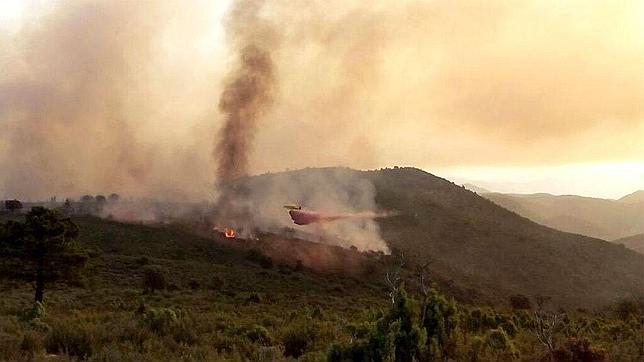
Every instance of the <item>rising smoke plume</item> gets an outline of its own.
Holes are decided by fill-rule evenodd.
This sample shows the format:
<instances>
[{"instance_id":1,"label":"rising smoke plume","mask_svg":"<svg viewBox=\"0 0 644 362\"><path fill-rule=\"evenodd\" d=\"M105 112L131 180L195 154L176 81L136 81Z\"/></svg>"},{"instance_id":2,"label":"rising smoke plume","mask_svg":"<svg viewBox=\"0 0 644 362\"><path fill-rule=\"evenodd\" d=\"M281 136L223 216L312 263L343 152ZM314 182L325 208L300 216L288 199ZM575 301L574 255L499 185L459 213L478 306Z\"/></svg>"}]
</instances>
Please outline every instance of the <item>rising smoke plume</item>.
<instances>
[{"instance_id":1,"label":"rising smoke plume","mask_svg":"<svg viewBox=\"0 0 644 362\"><path fill-rule=\"evenodd\" d=\"M219 100L219 109L224 118L224 123L218 134L215 150L215 157L217 161L217 170L219 198L217 205L217 222L223 222L236 227L243 226L247 234L252 231L252 215L248 197L248 192L239 177L248 175L248 162L258 124L273 104L275 83L275 72L271 52L274 45L268 42L273 33L272 28L258 17L263 1L251 0L241 0L234 3L226 23L230 47L237 55L237 63L232 70Z\"/></svg>"},{"instance_id":2,"label":"rising smoke plume","mask_svg":"<svg viewBox=\"0 0 644 362\"><path fill-rule=\"evenodd\" d=\"M218 162L217 173L219 180L227 182L248 174L248 161L257 127L261 117L269 111L274 99L275 83L275 71L271 53L273 44L268 43L273 29L258 17L263 1L253 0L242 0L234 3L227 22L228 37L231 49L238 55L237 63L231 73L219 100L219 110L224 116L224 123L218 135L215 156Z\"/></svg>"}]
</instances>

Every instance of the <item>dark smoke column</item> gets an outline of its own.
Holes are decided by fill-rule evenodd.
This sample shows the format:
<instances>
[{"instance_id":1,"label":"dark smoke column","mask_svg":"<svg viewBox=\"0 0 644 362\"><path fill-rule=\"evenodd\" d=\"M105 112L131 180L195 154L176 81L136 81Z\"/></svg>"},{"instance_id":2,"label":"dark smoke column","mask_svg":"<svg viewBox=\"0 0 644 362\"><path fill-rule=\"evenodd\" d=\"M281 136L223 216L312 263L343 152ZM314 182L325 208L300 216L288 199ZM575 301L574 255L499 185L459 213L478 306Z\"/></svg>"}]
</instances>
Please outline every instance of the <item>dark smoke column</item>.
<instances>
[{"instance_id":1,"label":"dark smoke column","mask_svg":"<svg viewBox=\"0 0 644 362\"><path fill-rule=\"evenodd\" d=\"M249 214L248 196L243 186L238 184L233 186L233 182L248 173L248 162L258 122L270 109L273 103L275 83L274 66L271 56L271 47L273 32L270 26L259 18L258 14L263 1L241 0L234 3L226 23L227 33L233 51L237 53L237 63L231 71L219 100L219 110L224 116L224 125L219 132L215 149L215 157L217 161L217 178L221 194L218 205L220 221L246 224Z\"/></svg>"}]
</instances>

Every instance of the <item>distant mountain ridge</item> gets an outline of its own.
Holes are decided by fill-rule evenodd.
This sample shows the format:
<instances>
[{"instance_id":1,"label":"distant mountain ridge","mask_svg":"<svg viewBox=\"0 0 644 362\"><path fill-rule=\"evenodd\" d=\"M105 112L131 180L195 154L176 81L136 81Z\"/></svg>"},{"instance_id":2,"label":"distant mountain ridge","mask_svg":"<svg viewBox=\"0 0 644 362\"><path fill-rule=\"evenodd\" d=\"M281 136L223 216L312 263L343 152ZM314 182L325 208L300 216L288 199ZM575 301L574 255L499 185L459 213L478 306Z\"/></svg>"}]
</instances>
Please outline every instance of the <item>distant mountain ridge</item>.
<instances>
[{"instance_id":1,"label":"distant mountain ridge","mask_svg":"<svg viewBox=\"0 0 644 362\"><path fill-rule=\"evenodd\" d=\"M619 199L618 201L622 202L623 203L639 203L644 202L644 190L638 190Z\"/></svg>"},{"instance_id":2,"label":"distant mountain ridge","mask_svg":"<svg viewBox=\"0 0 644 362\"><path fill-rule=\"evenodd\" d=\"M638 234L632 236L619 239L612 241L617 244L621 244L628 248L636 251L644 255L644 234Z\"/></svg>"},{"instance_id":3,"label":"distant mountain ridge","mask_svg":"<svg viewBox=\"0 0 644 362\"><path fill-rule=\"evenodd\" d=\"M606 240L612 240L637 234L644 233L644 191L640 190L616 200L586 197L573 195L529 194L514 194L488 193L482 195L499 205L541 224L563 231L581 234Z\"/></svg>"},{"instance_id":4,"label":"distant mountain ridge","mask_svg":"<svg viewBox=\"0 0 644 362\"><path fill-rule=\"evenodd\" d=\"M470 183L466 183L462 185L468 190L481 194L484 193L488 193L492 192L482 187Z\"/></svg>"},{"instance_id":5,"label":"distant mountain ridge","mask_svg":"<svg viewBox=\"0 0 644 362\"><path fill-rule=\"evenodd\" d=\"M552 297L553 302L560 305L595 306L604 305L628 296L644 296L644 256L620 246L602 240L563 232L543 226L504 208L454 183L415 168L400 168L371 171L359 171L347 169L325 168L290 171L292 175L303 175L315 179L325 179L327 174L337 172L350 174L354 177L369 181L375 187L377 207L397 211L398 215L378 220L383 237L394 251L403 254L407 260L422 264L429 262L432 274L452 283L467 298L474 300L486 299L505 300L511 294L542 295ZM270 174L253 177L254 186L270 188L271 179L282 176Z\"/></svg>"}]
</instances>

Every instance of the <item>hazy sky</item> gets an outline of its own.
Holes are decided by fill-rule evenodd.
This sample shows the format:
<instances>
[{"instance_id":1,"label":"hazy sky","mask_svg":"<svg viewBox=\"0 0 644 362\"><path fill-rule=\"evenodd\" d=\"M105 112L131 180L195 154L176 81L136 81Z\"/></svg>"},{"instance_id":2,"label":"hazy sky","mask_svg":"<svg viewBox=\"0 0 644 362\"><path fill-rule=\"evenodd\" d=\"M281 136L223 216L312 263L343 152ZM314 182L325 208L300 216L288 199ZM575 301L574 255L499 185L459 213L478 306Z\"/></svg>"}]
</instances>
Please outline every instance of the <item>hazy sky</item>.
<instances>
[{"instance_id":1,"label":"hazy sky","mask_svg":"<svg viewBox=\"0 0 644 362\"><path fill-rule=\"evenodd\" d=\"M496 191L571 193L614 198L644 186L644 1L629 1L318 1L296 2L267 0L260 16L276 30L271 36L272 57L276 65L277 93L273 109L260 121L250 162L253 172L333 165L374 168L397 165L416 166L458 182L473 182ZM157 1L153 2L0 0L0 153L0 197L37 197L118 191L144 195L208 197L216 176L213 154L215 134L223 121L216 104L233 58L228 46L224 24L229 1Z\"/></svg>"}]
</instances>

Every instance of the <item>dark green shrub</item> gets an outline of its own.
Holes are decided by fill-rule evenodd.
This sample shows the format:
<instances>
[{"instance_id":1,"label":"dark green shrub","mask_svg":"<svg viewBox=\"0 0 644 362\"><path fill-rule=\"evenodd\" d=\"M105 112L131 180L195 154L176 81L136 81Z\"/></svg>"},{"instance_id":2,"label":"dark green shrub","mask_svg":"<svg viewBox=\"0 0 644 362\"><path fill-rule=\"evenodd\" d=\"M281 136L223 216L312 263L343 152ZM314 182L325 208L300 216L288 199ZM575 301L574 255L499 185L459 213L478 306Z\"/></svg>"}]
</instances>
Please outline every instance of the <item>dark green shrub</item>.
<instances>
[{"instance_id":1,"label":"dark green shrub","mask_svg":"<svg viewBox=\"0 0 644 362\"><path fill-rule=\"evenodd\" d=\"M387 317L390 322L390 329L395 329L394 337L395 351L394 353L396 361L412 361L418 358L421 352L422 347L426 342L426 330L419 328L417 321L418 317L414 310L413 302L408 296L404 288L400 287L395 298L395 303L391 309Z\"/></svg>"},{"instance_id":2,"label":"dark green shrub","mask_svg":"<svg viewBox=\"0 0 644 362\"><path fill-rule=\"evenodd\" d=\"M347 346L333 344L329 350L328 361L387 361L392 360L405 362L423 359L421 353L426 341L426 331L420 328L417 322L417 317L413 311L413 303L402 286L395 295L395 303L386 314L375 315L376 320L367 324L355 326L352 334L361 339Z\"/></svg>"},{"instance_id":3,"label":"dark green shrub","mask_svg":"<svg viewBox=\"0 0 644 362\"><path fill-rule=\"evenodd\" d=\"M290 327L286 332L282 338L282 343L284 346L284 356L289 357L298 358L307 351L312 345L317 335L317 330L311 321L301 321Z\"/></svg>"},{"instance_id":4,"label":"dark green shrub","mask_svg":"<svg viewBox=\"0 0 644 362\"><path fill-rule=\"evenodd\" d=\"M175 342L190 345L194 344L199 340L192 323L188 321L188 317L183 311L170 308L161 308L145 308L140 318L141 324L146 327L152 332L157 335L162 336L170 335Z\"/></svg>"},{"instance_id":5,"label":"dark green shrub","mask_svg":"<svg viewBox=\"0 0 644 362\"><path fill-rule=\"evenodd\" d=\"M515 337L517 333L517 328L513 321L511 320L507 320L498 325L511 337Z\"/></svg>"},{"instance_id":6,"label":"dark green shrub","mask_svg":"<svg viewBox=\"0 0 644 362\"><path fill-rule=\"evenodd\" d=\"M508 349L511 343L505 331L501 328L497 329L493 329L489 331L486 335L485 340L487 345L492 348L498 350L504 350Z\"/></svg>"},{"instance_id":7,"label":"dark green shrub","mask_svg":"<svg viewBox=\"0 0 644 362\"><path fill-rule=\"evenodd\" d=\"M506 333L501 327L496 329L492 329L486 333L485 338L485 342L486 346L493 350L498 357L505 359L513 359L518 358L518 352L510 339Z\"/></svg>"},{"instance_id":8,"label":"dark green shrub","mask_svg":"<svg viewBox=\"0 0 644 362\"><path fill-rule=\"evenodd\" d=\"M478 336L476 336L471 340L467 346L465 353L467 360L472 361L479 361L484 353L486 347L486 343L484 339Z\"/></svg>"},{"instance_id":9,"label":"dark green shrub","mask_svg":"<svg viewBox=\"0 0 644 362\"><path fill-rule=\"evenodd\" d=\"M455 348L456 331L459 323L459 316L456 304L453 299L449 301L444 296L432 288L428 294L424 303L422 311L421 321L423 329L426 331L428 352L432 357L436 358L439 356L450 358L454 358ZM482 322L476 321L477 326Z\"/></svg>"},{"instance_id":10,"label":"dark green shrub","mask_svg":"<svg viewBox=\"0 0 644 362\"><path fill-rule=\"evenodd\" d=\"M142 324L148 327L153 333L160 335L165 335L178 325L179 318L176 311L170 308L149 308L141 315L141 320Z\"/></svg>"},{"instance_id":11,"label":"dark green shrub","mask_svg":"<svg viewBox=\"0 0 644 362\"><path fill-rule=\"evenodd\" d=\"M399 323L389 324L385 316L381 316L378 320L371 323L365 326L367 329L365 338L354 342L349 345L343 346L335 343L331 345L328 354L328 360L332 362L357 361L389 361L394 359L395 344L394 343L394 334L398 331Z\"/></svg>"},{"instance_id":12,"label":"dark green shrub","mask_svg":"<svg viewBox=\"0 0 644 362\"><path fill-rule=\"evenodd\" d=\"M22 320L29 321L36 319L43 319L46 315L46 310L43 303L36 301L32 306L24 310L20 313L20 317Z\"/></svg>"},{"instance_id":13,"label":"dark green shrub","mask_svg":"<svg viewBox=\"0 0 644 362\"><path fill-rule=\"evenodd\" d=\"M166 277L167 273L165 269L159 266L155 265L151 265L145 267L143 271L143 284L144 292L149 293L154 293L155 291L165 289L167 286L167 279Z\"/></svg>"}]
</instances>

